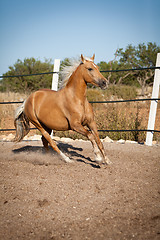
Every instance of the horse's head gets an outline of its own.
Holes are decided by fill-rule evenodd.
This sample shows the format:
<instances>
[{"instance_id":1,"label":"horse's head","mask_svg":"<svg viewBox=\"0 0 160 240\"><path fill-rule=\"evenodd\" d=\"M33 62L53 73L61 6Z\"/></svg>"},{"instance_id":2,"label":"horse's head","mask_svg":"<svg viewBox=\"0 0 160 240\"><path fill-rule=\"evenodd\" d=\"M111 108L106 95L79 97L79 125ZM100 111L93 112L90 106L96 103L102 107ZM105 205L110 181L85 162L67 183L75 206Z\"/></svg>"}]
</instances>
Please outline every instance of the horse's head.
<instances>
[{"instance_id":1,"label":"horse's head","mask_svg":"<svg viewBox=\"0 0 160 240\"><path fill-rule=\"evenodd\" d=\"M90 83L96 86L98 86L102 89L106 89L108 86L108 81L100 72L97 65L94 63L95 53L92 58L84 58L82 54L81 55L81 67L83 71L83 76L84 80L88 83Z\"/></svg>"}]
</instances>

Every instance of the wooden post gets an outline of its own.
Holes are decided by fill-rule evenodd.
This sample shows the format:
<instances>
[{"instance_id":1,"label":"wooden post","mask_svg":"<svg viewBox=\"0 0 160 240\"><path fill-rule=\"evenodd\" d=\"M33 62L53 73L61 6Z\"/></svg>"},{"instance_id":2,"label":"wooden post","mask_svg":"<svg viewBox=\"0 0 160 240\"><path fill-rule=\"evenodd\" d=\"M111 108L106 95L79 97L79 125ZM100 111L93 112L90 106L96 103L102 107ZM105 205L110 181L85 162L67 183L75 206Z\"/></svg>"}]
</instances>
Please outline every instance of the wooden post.
<instances>
[{"instance_id":1,"label":"wooden post","mask_svg":"<svg viewBox=\"0 0 160 240\"><path fill-rule=\"evenodd\" d=\"M52 88L50 89L57 91L58 89L58 82L59 74L57 72L59 72L60 64L60 59L55 59L54 62L54 67L53 72L55 72L57 73L53 73L52 84Z\"/></svg>"},{"instance_id":2,"label":"wooden post","mask_svg":"<svg viewBox=\"0 0 160 240\"><path fill-rule=\"evenodd\" d=\"M154 130L155 121L156 117L157 106L158 100L153 100L155 101L151 101L150 108L149 119L148 124L148 128L146 129L150 130ZM153 86L152 94L152 98L158 98L159 93L160 79L160 69L155 69L154 81ZM145 144L149 146L152 146L153 134L155 132L147 132L146 138L146 142ZM157 54L156 67L160 67L160 53Z\"/></svg>"}]
</instances>

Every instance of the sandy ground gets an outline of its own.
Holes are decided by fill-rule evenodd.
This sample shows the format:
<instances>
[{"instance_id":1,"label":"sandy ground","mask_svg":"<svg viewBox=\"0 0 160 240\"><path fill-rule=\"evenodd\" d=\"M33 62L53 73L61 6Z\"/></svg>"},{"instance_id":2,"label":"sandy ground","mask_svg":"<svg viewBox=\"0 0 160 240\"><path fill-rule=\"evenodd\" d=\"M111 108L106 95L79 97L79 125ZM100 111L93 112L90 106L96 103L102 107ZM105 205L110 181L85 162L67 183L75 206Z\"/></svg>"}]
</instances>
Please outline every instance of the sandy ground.
<instances>
[{"instance_id":1,"label":"sandy ground","mask_svg":"<svg viewBox=\"0 0 160 240\"><path fill-rule=\"evenodd\" d=\"M82 240L86 239L97 240L145 239L160 239L160 165L160 146L148 147L144 145L132 144L105 143L105 149L109 157L113 164L109 166L103 166L100 168L92 162L94 158L90 142L58 143L62 151L72 158L75 162L71 164L66 164L53 152L47 155L44 152L40 141L24 141L17 144L9 142L0 142L0 235L0 239L7 240L23 239L30 240L54 240L65 239Z\"/></svg>"}]
</instances>

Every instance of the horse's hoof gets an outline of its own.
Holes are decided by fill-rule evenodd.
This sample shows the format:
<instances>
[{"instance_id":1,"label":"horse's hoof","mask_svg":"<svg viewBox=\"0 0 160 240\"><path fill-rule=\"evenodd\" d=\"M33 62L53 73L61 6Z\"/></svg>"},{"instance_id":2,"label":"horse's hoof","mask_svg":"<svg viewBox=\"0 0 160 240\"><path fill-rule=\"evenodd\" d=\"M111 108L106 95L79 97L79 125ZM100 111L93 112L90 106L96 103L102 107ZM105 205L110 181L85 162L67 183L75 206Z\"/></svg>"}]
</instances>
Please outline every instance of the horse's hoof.
<instances>
[{"instance_id":1,"label":"horse's hoof","mask_svg":"<svg viewBox=\"0 0 160 240\"><path fill-rule=\"evenodd\" d=\"M64 154L65 153L60 152L60 155L65 162L68 163L73 163L75 161L72 160Z\"/></svg>"},{"instance_id":2,"label":"horse's hoof","mask_svg":"<svg viewBox=\"0 0 160 240\"><path fill-rule=\"evenodd\" d=\"M105 159L104 163L108 165L111 165L112 163L106 156Z\"/></svg>"},{"instance_id":3,"label":"horse's hoof","mask_svg":"<svg viewBox=\"0 0 160 240\"><path fill-rule=\"evenodd\" d=\"M67 157L67 159L65 159L65 162L68 163L74 163L74 161Z\"/></svg>"},{"instance_id":4,"label":"horse's hoof","mask_svg":"<svg viewBox=\"0 0 160 240\"><path fill-rule=\"evenodd\" d=\"M100 154L97 154L95 157L94 161L98 164L101 164L103 161L103 159Z\"/></svg>"}]
</instances>

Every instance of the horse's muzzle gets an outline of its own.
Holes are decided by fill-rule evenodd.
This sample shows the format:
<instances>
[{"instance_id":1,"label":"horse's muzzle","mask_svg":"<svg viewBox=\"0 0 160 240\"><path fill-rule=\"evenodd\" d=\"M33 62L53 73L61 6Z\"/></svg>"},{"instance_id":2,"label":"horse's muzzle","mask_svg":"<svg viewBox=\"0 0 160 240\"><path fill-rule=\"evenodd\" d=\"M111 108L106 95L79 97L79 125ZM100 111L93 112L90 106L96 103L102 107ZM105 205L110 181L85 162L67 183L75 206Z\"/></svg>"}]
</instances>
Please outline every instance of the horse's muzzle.
<instances>
[{"instance_id":1,"label":"horse's muzzle","mask_svg":"<svg viewBox=\"0 0 160 240\"><path fill-rule=\"evenodd\" d=\"M101 89L106 89L108 86L108 84L106 80L102 79L100 79L99 82L99 84L98 84Z\"/></svg>"}]
</instances>

